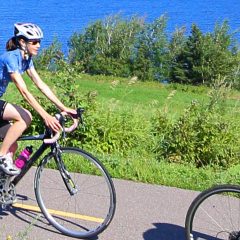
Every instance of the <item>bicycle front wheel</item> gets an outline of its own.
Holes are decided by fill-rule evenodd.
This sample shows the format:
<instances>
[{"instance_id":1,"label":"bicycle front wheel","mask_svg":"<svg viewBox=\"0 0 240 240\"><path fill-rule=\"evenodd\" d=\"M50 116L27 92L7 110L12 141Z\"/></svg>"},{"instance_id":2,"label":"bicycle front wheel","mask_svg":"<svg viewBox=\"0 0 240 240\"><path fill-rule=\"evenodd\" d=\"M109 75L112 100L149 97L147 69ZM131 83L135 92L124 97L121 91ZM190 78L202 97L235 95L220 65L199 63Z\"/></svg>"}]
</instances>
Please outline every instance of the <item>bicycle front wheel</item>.
<instances>
[{"instance_id":1,"label":"bicycle front wheel","mask_svg":"<svg viewBox=\"0 0 240 240\"><path fill-rule=\"evenodd\" d=\"M114 215L116 203L115 189L112 181L108 173L101 163L94 157L88 153L80 149L74 148L62 148L59 162L55 154L51 154L44 158L37 170L35 178L35 192L39 207L49 222L58 230L68 236L79 238L89 238L97 235L107 227L111 221Z\"/></svg>"},{"instance_id":2,"label":"bicycle front wheel","mask_svg":"<svg viewBox=\"0 0 240 240\"><path fill-rule=\"evenodd\" d=\"M226 240L240 240L240 187L236 185L228 185L220 185L206 190L199 194L190 206L186 216L185 227L187 240L219 240L217 239Z\"/></svg>"}]
</instances>

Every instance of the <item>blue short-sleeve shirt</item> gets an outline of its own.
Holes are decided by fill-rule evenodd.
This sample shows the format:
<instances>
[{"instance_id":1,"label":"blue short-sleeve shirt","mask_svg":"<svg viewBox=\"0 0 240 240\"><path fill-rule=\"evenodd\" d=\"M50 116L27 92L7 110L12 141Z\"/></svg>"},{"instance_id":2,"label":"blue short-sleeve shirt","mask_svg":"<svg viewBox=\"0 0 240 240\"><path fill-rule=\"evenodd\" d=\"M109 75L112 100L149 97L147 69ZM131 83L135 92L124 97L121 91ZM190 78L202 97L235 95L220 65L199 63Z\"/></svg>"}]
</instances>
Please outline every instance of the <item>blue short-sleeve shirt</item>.
<instances>
[{"instance_id":1,"label":"blue short-sleeve shirt","mask_svg":"<svg viewBox=\"0 0 240 240\"><path fill-rule=\"evenodd\" d=\"M8 85L11 80L10 73L17 73L22 74L27 70L33 67L34 67L33 62L31 57L30 57L26 60L27 59L23 59L22 55L19 49L14 50L6 52L0 56L0 98L6 91L6 89Z\"/></svg>"}]
</instances>

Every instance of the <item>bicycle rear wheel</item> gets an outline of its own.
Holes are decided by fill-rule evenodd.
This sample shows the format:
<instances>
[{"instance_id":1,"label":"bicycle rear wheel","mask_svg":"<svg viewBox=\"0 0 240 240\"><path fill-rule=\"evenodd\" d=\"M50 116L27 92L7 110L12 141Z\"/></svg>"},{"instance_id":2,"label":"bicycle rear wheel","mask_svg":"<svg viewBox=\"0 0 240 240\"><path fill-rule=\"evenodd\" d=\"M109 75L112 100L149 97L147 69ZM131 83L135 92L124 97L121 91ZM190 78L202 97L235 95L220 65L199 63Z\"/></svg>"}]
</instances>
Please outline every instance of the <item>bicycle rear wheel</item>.
<instances>
[{"instance_id":1,"label":"bicycle rear wheel","mask_svg":"<svg viewBox=\"0 0 240 240\"><path fill-rule=\"evenodd\" d=\"M94 157L88 153L80 149L74 148L62 148L61 156L62 162L67 169L59 171L58 161L55 160L56 155L52 154L44 158L36 171L35 182L35 192L38 204L41 210L47 219L56 229L68 236L80 238L89 238L97 235L107 227L111 221L114 215L116 203L116 197L113 183L108 173L101 163ZM61 173L70 180L67 184L60 173ZM69 193L67 186L72 189Z\"/></svg>"},{"instance_id":2,"label":"bicycle rear wheel","mask_svg":"<svg viewBox=\"0 0 240 240\"><path fill-rule=\"evenodd\" d=\"M188 240L204 240L215 240L219 239L230 240L240 240L240 187L236 185L231 185L228 184L224 185L220 185L206 190L199 194L190 206L186 216L185 226L186 232L186 236Z\"/></svg>"}]
</instances>

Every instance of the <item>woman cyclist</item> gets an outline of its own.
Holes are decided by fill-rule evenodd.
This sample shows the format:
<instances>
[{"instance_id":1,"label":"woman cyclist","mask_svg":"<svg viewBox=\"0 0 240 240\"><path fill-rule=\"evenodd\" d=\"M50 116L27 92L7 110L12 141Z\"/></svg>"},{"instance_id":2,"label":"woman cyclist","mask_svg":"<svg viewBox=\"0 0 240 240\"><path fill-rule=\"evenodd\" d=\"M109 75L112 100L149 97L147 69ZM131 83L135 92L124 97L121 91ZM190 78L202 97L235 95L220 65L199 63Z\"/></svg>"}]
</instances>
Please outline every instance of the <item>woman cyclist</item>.
<instances>
[{"instance_id":1,"label":"woman cyclist","mask_svg":"<svg viewBox=\"0 0 240 240\"><path fill-rule=\"evenodd\" d=\"M37 25L30 23L16 23L14 26L14 37L8 40L6 47L6 52L0 56L0 98L5 92L10 81L13 82L22 96L42 118L47 126L51 128L55 132L59 131L61 127L56 118L47 113L28 89L22 75L25 71L33 82L38 88L59 110L64 111L69 114L76 114L75 110L67 107L57 98L51 90L41 79L34 67L32 57L37 55L40 47L40 42L43 37L43 32ZM0 136L3 140L0 150L0 169L10 175L17 175L21 172L13 163L13 156L17 149L17 140L31 123L32 117L29 111L19 106L12 104L0 99Z\"/></svg>"}]
</instances>

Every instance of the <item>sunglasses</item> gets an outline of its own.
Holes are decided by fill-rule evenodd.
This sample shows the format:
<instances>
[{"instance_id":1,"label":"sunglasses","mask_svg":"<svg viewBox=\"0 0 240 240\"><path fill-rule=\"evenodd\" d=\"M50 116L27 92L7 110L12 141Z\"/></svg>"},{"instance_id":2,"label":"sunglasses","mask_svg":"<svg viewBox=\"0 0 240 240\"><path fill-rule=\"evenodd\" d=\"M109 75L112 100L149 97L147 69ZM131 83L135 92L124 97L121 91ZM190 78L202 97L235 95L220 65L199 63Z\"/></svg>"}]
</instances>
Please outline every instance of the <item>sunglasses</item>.
<instances>
[{"instance_id":1,"label":"sunglasses","mask_svg":"<svg viewBox=\"0 0 240 240\"><path fill-rule=\"evenodd\" d=\"M40 45L41 41L42 40L32 40L27 42L32 45L37 45L39 43Z\"/></svg>"}]
</instances>

